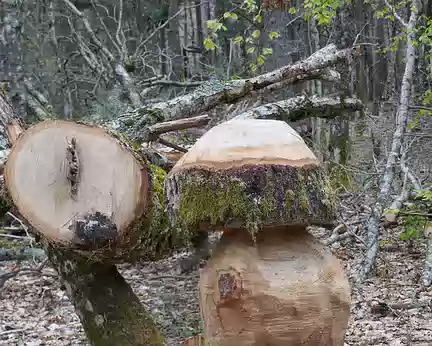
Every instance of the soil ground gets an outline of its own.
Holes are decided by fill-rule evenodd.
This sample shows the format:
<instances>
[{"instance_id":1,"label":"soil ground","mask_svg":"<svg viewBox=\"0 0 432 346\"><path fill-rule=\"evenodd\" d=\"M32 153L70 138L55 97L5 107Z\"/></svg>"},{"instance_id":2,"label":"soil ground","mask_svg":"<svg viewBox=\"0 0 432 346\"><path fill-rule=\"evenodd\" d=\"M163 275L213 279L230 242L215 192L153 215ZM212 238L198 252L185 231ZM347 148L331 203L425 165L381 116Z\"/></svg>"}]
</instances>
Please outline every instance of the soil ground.
<instances>
[{"instance_id":1,"label":"soil ground","mask_svg":"<svg viewBox=\"0 0 432 346\"><path fill-rule=\"evenodd\" d=\"M421 274L424 258L424 247L420 240L413 245L399 239L400 228L385 230L381 240L386 244L386 251L381 251L378 261L378 272L369 280L359 285L355 281L357 266L362 258L363 248L361 238L353 237L332 244L330 248L342 260L349 275L352 285L352 312L349 327L346 334L346 345L360 346L373 345L432 345L432 288L426 288L421 285ZM22 346L53 345L88 345L79 321L67 296L53 270L47 267L43 275L24 275L8 280L1 291L0 302L0 345ZM145 305L154 315L158 323L165 334L169 345L174 346L200 330L200 322L198 296L198 283L199 269L187 275L179 275L178 259L188 253L184 253L175 257L156 263L141 263L137 265L124 265L119 268L121 272ZM18 263L12 262L1 262L0 274L8 271ZM332 233L321 229L313 232L317 237L324 239Z\"/></svg>"}]
</instances>

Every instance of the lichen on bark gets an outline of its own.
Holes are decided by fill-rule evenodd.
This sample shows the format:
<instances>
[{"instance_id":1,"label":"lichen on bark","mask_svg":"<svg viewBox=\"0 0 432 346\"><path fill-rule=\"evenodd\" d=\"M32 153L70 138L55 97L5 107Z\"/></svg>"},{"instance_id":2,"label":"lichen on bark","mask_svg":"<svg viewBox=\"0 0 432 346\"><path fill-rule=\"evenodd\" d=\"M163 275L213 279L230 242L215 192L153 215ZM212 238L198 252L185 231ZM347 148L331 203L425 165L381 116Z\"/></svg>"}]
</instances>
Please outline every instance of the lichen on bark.
<instances>
[{"instance_id":1,"label":"lichen on bark","mask_svg":"<svg viewBox=\"0 0 432 346\"><path fill-rule=\"evenodd\" d=\"M189 229L243 227L257 230L263 226L299 223L315 224L326 223L334 219L335 205L335 196L328 184L328 180L322 168L315 165L308 165L301 167L292 167L280 165L256 165L224 170L212 170L192 168L183 170L169 176L165 185L165 191L169 202L167 208L173 223Z\"/></svg>"}]
</instances>

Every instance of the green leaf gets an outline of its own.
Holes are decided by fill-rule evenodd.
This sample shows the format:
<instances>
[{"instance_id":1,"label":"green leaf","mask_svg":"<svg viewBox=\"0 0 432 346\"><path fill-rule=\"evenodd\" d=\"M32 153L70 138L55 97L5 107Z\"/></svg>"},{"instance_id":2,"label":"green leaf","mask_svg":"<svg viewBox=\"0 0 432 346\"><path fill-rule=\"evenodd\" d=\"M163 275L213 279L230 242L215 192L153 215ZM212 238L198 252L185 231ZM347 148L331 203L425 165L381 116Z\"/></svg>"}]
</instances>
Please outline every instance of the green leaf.
<instances>
[{"instance_id":1,"label":"green leaf","mask_svg":"<svg viewBox=\"0 0 432 346\"><path fill-rule=\"evenodd\" d=\"M258 67L257 65L252 63L251 65L250 63L251 71L254 73L257 71Z\"/></svg>"},{"instance_id":2,"label":"green leaf","mask_svg":"<svg viewBox=\"0 0 432 346\"><path fill-rule=\"evenodd\" d=\"M293 7L289 9L289 13L293 15L296 14L297 11L296 8Z\"/></svg>"},{"instance_id":3,"label":"green leaf","mask_svg":"<svg viewBox=\"0 0 432 346\"><path fill-rule=\"evenodd\" d=\"M272 41L273 40L277 38L280 37L280 34L277 32L271 32L269 33L269 37Z\"/></svg>"},{"instance_id":4,"label":"green leaf","mask_svg":"<svg viewBox=\"0 0 432 346\"><path fill-rule=\"evenodd\" d=\"M263 56L259 55L257 59L258 65L263 65L265 61Z\"/></svg>"},{"instance_id":5,"label":"green leaf","mask_svg":"<svg viewBox=\"0 0 432 346\"><path fill-rule=\"evenodd\" d=\"M256 48L254 47L250 47L247 49L247 53L250 54L254 52Z\"/></svg>"},{"instance_id":6,"label":"green leaf","mask_svg":"<svg viewBox=\"0 0 432 346\"><path fill-rule=\"evenodd\" d=\"M213 50L217 48L217 46L210 38L206 38L204 41L204 45L207 50Z\"/></svg>"},{"instance_id":7,"label":"green leaf","mask_svg":"<svg viewBox=\"0 0 432 346\"><path fill-rule=\"evenodd\" d=\"M236 36L233 41L235 44L238 44L244 41L244 38L241 36Z\"/></svg>"},{"instance_id":8,"label":"green leaf","mask_svg":"<svg viewBox=\"0 0 432 346\"><path fill-rule=\"evenodd\" d=\"M259 38L261 34L260 30L254 30L252 34L252 37L255 39Z\"/></svg>"},{"instance_id":9,"label":"green leaf","mask_svg":"<svg viewBox=\"0 0 432 346\"><path fill-rule=\"evenodd\" d=\"M263 17L260 15L256 15L254 19L257 23L262 23Z\"/></svg>"},{"instance_id":10,"label":"green leaf","mask_svg":"<svg viewBox=\"0 0 432 346\"><path fill-rule=\"evenodd\" d=\"M263 50L263 54L266 55L271 55L273 52L272 48L264 48Z\"/></svg>"},{"instance_id":11,"label":"green leaf","mask_svg":"<svg viewBox=\"0 0 432 346\"><path fill-rule=\"evenodd\" d=\"M209 30L215 31L219 30L222 25L217 19L212 19L214 20L208 20L207 22L207 26Z\"/></svg>"},{"instance_id":12,"label":"green leaf","mask_svg":"<svg viewBox=\"0 0 432 346\"><path fill-rule=\"evenodd\" d=\"M224 18L227 19L236 20L238 19L238 15L236 13L230 12L225 12L224 14Z\"/></svg>"},{"instance_id":13,"label":"green leaf","mask_svg":"<svg viewBox=\"0 0 432 346\"><path fill-rule=\"evenodd\" d=\"M246 7L250 12L254 12L258 7L255 0L245 0L244 3L245 5L246 3Z\"/></svg>"}]
</instances>

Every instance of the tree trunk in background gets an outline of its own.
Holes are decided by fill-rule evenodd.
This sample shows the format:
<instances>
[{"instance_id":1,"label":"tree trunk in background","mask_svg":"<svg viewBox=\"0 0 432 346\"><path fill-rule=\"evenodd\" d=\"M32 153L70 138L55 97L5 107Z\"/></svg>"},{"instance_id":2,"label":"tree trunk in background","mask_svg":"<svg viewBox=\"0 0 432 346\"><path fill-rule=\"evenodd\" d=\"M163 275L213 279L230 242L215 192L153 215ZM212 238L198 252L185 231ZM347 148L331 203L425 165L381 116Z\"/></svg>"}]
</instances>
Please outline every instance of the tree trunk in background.
<instances>
[{"instance_id":1,"label":"tree trunk in background","mask_svg":"<svg viewBox=\"0 0 432 346\"><path fill-rule=\"evenodd\" d=\"M409 112L409 107L412 96L411 95L414 71L416 66L416 47L415 43L416 37L416 31L414 30L417 24L419 13L418 1L414 1L412 5L415 8L411 12L410 18L407 27L408 36L406 54L407 60L401 86L401 91L398 108L396 116L396 127L393 138L380 188L380 193L378 198L372 209L372 213L367 224L368 233L367 244L367 252L362 264L359 275L360 280L364 280L370 273L375 263L379 248L379 236L380 220L387 203L394 178L396 162L400 158L402 145L407 127Z\"/></svg>"},{"instance_id":2,"label":"tree trunk in background","mask_svg":"<svg viewBox=\"0 0 432 346\"><path fill-rule=\"evenodd\" d=\"M135 294L117 271L114 265L93 262L87 258L60 248L55 248L44 239L45 249L53 266L58 272L63 280L70 298L82 323L91 345L98 346L137 346L148 345L163 346L164 342L155 325L150 314L146 311ZM0 92L0 131L4 141L14 144L23 128L9 101Z\"/></svg>"},{"instance_id":3,"label":"tree trunk in background","mask_svg":"<svg viewBox=\"0 0 432 346\"><path fill-rule=\"evenodd\" d=\"M159 39L160 61L160 74L165 76L168 74L167 57L167 44L166 27L160 29L159 34ZM159 18L160 25L164 23L167 19L165 15L165 12L166 11L161 10L163 14L162 14L161 18ZM159 4L160 8L165 8L166 4L165 5L165 0L161 0ZM166 14L168 14L167 10Z\"/></svg>"},{"instance_id":4,"label":"tree trunk in background","mask_svg":"<svg viewBox=\"0 0 432 346\"><path fill-rule=\"evenodd\" d=\"M329 154L328 150L329 146L329 141L330 133L331 129L328 127L325 119L317 118L311 119L312 123L313 141L315 148L315 153L320 161L325 165L325 161L327 161ZM316 25L316 20L312 18L309 23L308 31L310 51L309 54L313 54L320 49L320 41L319 32ZM311 93L321 97L323 94L322 84L320 80L310 80L311 89Z\"/></svg>"},{"instance_id":5,"label":"tree trunk in background","mask_svg":"<svg viewBox=\"0 0 432 346\"><path fill-rule=\"evenodd\" d=\"M194 1L196 8L195 6L196 19L197 41L196 43L197 47L202 51L199 55L198 63L196 73L200 73L198 74L201 75L201 80L202 78L202 71L203 67L202 63L204 62L204 44L203 46L204 38L203 26L202 11L202 7L201 0L196 0Z\"/></svg>"}]
</instances>

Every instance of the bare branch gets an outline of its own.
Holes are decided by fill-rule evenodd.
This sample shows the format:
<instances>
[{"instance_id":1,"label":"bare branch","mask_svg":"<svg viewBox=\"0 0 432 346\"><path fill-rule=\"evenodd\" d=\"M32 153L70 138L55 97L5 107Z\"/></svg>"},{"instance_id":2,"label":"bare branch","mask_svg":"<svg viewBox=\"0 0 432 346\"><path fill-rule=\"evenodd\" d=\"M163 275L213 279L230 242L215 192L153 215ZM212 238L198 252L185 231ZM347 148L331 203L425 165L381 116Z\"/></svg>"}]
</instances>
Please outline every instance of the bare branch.
<instances>
[{"instance_id":1,"label":"bare branch","mask_svg":"<svg viewBox=\"0 0 432 346\"><path fill-rule=\"evenodd\" d=\"M175 81L169 80L159 80L155 79L155 80L149 82L143 85L145 87L149 87L155 85L164 85L168 86L185 87L196 87L200 86L205 82L200 81L186 82Z\"/></svg>"},{"instance_id":2,"label":"bare branch","mask_svg":"<svg viewBox=\"0 0 432 346\"><path fill-rule=\"evenodd\" d=\"M123 43L121 39L120 40L120 35L122 23L123 11L123 0L119 0L119 7L118 24L116 32L116 36L117 44L123 48L120 52L120 61L124 61L126 51Z\"/></svg>"},{"instance_id":3,"label":"bare branch","mask_svg":"<svg viewBox=\"0 0 432 346\"><path fill-rule=\"evenodd\" d=\"M158 142L168 147L172 148L176 150L184 153L188 152L188 150L175 144L168 141L162 138L160 138L159 137Z\"/></svg>"},{"instance_id":4,"label":"bare branch","mask_svg":"<svg viewBox=\"0 0 432 346\"><path fill-rule=\"evenodd\" d=\"M110 40L120 55L122 54L122 50L112 36L111 33L107 27L104 20L103 19L96 8L96 4L95 4L94 0L91 0L91 3L93 7L95 10L96 15L105 31L105 32L107 36ZM99 6L103 7L103 6L98 3ZM107 12L109 11L106 8Z\"/></svg>"},{"instance_id":5,"label":"bare branch","mask_svg":"<svg viewBox=\"0 0 432 346\"><path fill-rule=\"evenodd\" d=\"M314 95L310 97L304 95L269 104L266 104L246 111L236 116L235 119L274 119L288 121L297 121L301 119L310 117L333 118L347 111L357 111L363 109L363 104L360 99L352 98L343 98L321 97Z\"/></svg>"},{"instance_id":6,"label":"bare branch","mask_svg":"<svg viewBox=\"0 0 432 346\"><path fill-rule=\"evenodd\" d=\"M415 111L419 110L423 110L432 112L432 108L431 107L419 106L410 106L409 109L411 110L415 110Z\"/></svg>"},{"instance_id":7,"label":"bare branch","mask_svg":"<svg viewBox=\"0 0 432 346\"><path fill-rule=\"evenodd\" d=\"M392 12L395 18L406 28L408 28L409 24L403 20L403 18L399 15L394 7L390 4L388 0L384 0L384 2L386 5Z\"/></svg>"},{"instance_id":8,"label":"bare branch","mask_svg":"<svg viewBox=\"0 0 432 346\"><path fill-rule=\"evenodd\" d=\"M177 12L169 18L162 24L155 29L145 40L141 42L137 48L137 51L148 42L162 29L166 26L174 19L178 16L184 11L188 9L198 7L196 6L201 6L201 3L193 5L184 7Z\"/></svg>"},{"instance_id":9,"label":"bare branch","mask_svg":"<svg viewBox=\"0 0 432 346\"><path fill-rule=\"evenodd\" d=\"M315 79L319 79L332 82L336 82L340 81L340 74L336 71L328 69L319 70L311 71L310 73L296 76L292 78L289 78L277 83L274 83L266 87L261 91L263 94L267 94L273 91L281 89L286 86L294 84L297 82Z\"/></svg>"},{"instance_id":10,"label":"bare branch","mask_svg":"<svg viewBox=\"0 0 432 346\"><path fill-rule=\"evenodd\" d=\"M286 80L298 81L308 77L310 75L346 59L353 54L351 49L338 50L335 45L331 44L318 51L306 59L265 74L250 79L226 81L209 81L200 86L192 93L166 101L139 108L130 113L126 113L117 119L110 125L134 139L140 138L140 133L144 127L162 120L173 120L196 115L211 109L219 104L226 103L232 103L251 93L261 90L273 84Z\"/></svg>"},{"instance_id":11,"label":"bare branch","mask_svg":"<svg viewBox=\"0 0 432 346\"><path fill-rule=\"evenodd\" d=\"M63 0L63 1L71 11L81 19L88 34L89 34L92 41L107 57L110 62L112 62L115 60L113 55L112 54L102 43L97 37L91 26L89 22L83 13L77 9L73 3L69 0Z\"/></svg>"},{"instance_id":12,"label":"bare branch","mask_svg":"<svg viewBox=\"0 0 432 346\"><path fill-rule=\"evenodd\" d=\"M144 132L143 136L143 140L147 142L150 141L156 141L158 137L162 134L167 132L174 131L182 130L190 128L204 126L208 124L211 118L207 115L202 115L196 117L188 118L172 121L160 123L154 125L147 128Z\"/></svg>"}]
</instances>

